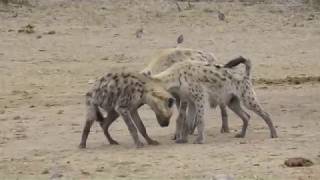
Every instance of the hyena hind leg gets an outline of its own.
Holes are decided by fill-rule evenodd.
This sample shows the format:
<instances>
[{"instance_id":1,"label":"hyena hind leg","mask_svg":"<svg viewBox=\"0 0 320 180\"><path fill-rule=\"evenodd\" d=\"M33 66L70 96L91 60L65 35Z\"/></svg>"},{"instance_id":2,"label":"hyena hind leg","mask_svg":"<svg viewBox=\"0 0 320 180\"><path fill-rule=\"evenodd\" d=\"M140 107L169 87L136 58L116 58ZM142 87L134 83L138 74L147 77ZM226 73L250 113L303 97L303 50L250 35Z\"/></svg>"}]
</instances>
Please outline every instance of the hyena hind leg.
<instances>
[{"instance_id":1,"label":"hyena hind leg","mask_svg":"<svg viewBox=\"0 0 320 180\"><path fill-rule=\"evenodd\" d=\"M90 106L88 107L87 108L86 121L83 130L80 145L79 143L79 148L86 148L86 144L88 136L90 132L90 130L95 120L96 122L97 118L97 115L98 111L96 107L92 106Z\"/></svg>"},{"instance_id":2,"label":"hyena hind leg","mask_svg":"<svg viewBox=\"0 0 320 180\"><path fill-rule=\"evenodd\" d=\"M205 141L205 130L204 113L204 100L205 99L201 98L196 102L196 109L197 113L196 118L197 127L198 135L195 141L193 142L196 144L203 144Z\"/></svg>"},{"instance_id":3,"label":"hyena hind leg","mask_svg":"<svg viewBox=\"0 0 320 180\"><path fill-rule=\"evenodd\" d=\"M239 99L237 97L233 97L229 103L228 106L234 113L240 117L243 122L243 124L241 132L234 137L241 138L245 137L247 128L248 127L248 123L250 118L250 115L244 111L242 107L241 106Z\"/></svg>"},{"instance_id":4,"label":"hyena hind leg","mask_svg":"<svg viewBox=\"0 0 320 180\"><path fill-rule=\"evenodd\" d=\"M273 124L269 114L263 110L256 97L253 91L252 93L251 93L249 93L249 97L248 95L244 100L244 105L249 109L256 113L258 115L265 121L269 128L270 132L271 139L272 138L278 138L276 130Z\"/></svg>"},{"instance_id":5,"label":"hyena hind leg","mask_svg":"<svg viewBox=\"0 0 320 180\"><path fill-rule=\"evenodd\" d=\"M109 128L112 123L119 117L119 114L114 110L110 110L112 111L109 111L107 116L104 120L102 116L101 119L102 117L102 121L100 121L100 125L102 128L104 132L105 136L109 142L110 144L115 145L119 144L118 142L113 139L109 133Z\"/></svg>"}]
</instances>

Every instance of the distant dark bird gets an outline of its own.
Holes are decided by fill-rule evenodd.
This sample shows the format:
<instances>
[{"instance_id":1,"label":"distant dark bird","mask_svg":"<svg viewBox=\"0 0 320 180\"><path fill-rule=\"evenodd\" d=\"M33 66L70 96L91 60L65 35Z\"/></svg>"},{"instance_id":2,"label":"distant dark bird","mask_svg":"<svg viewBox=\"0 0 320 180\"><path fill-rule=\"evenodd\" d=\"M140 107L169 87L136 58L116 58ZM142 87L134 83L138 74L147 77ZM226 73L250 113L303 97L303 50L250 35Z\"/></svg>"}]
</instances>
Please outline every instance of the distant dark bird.
<instances>
[{"instance_id":1,"label":"distant dark bird","mask_svg":"<svg viewBox=\"0 0 320 180\"><path fill-rule=\"evenodd\" d=\"M177 39L177 43L179 44L183 43L184 39L184 38L182 33Z\"/></svg>"},{"instance_id":2,"label":"distant dark bird","mask_svg":"<svg viewBox=\"0 0 320 180\"><path fill-rule=\"evenodd\" d=\"M136 38L141 38L143 33L143 28L138 28L140 29L137 29L136 33L134 34L136 34Z\"/></svg>"},{"instance_id":3,"label":"distant dark bird","mask_svg":"<svg viewBox=\"0 0 320 180\"><path fill-rule=\"evenodd\" d=\"M225 16L224 13L223 13L219 11L218 12L218 16L219 20L224 21L225 20Z\"/></svg>"}]
</instances>

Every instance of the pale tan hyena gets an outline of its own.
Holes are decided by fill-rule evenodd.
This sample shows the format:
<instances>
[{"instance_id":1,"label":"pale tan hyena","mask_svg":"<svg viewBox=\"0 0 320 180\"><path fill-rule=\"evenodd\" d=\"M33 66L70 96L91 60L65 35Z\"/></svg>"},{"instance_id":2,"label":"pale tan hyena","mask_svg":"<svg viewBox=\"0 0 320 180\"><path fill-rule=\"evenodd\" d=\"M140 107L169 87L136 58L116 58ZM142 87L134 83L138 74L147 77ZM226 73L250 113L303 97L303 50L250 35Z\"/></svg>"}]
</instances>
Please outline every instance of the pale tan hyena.
<instances>
[{"instance_id":1,"label":"pale tan hyena","mask_svg":"<svg viewBox=\"0 0 320 180\"><path fill-rule=\"evenodd\" d=\"M204 143L204 125L203 116L204 94L208 95L211 102L217 105L228 107L240 117L243 121L242 131L235 137L245 137L247 127L250 116L242 108L241 103L247 108L253 111L265 120L270 130L271 137L276 138L277 134L268 113L264 111L259 103L254 91L250 75L251 65L249 60L242 57L239 57L229 62L223 67L212 65L208 65L198 62L185 61L176 63L165 71L151 77L161 82L170 90L177 91L182 98L188 102L194 102L196 112L196 123L198 132L198 136L195 143ZM177 138L176 142L181 143L187 142L186 123L184 122L178 122L181 123L177 131ZM246 65L246 73L243 75L230 70L230 68L242 63ZM185 107L180 108L180 115L185 115ZM184 121L184 118L180 118L179 121Z\"/></svg>"},{"instance_id":2,"label":"pale tan hyena","mask_svg":"<svg viewBox=\"0 0 320 180\"><path fill-rule=\"evenodd\" d=\"M184 61L197 61L202 62L206 65L213 65L216 63L217 59L214 54L198 50L183 48L171 48L169 49L165 49L158 53L153 56L150 63L141 71L144 75L149 76L157 74L164 71L176 63ZM222 119L221 133L229 132L228 120L227 115L226 107L222 105L220 107ZM194 118L198 115L195 110L195 103L190 101L186 105L188 112L187 118ZM179 109L180 102L180 98L176 91L172 91L175 98ZM192 134L195 128L192 120L188 120L190 128L190 134ZM210 106L216 106L215 102L210 102Z\"/></svg>"},{"instance_id":3,"label":"pale tan hyena","mask_svg":"<svg viewBox=\"0 0 320 180\"><path fill-rule=\"evenodd\" d=\"M170 118L172 115L172 107L174 103L174 100L170 93L159 84L148 78L138 73L128 72L112 72L103 76L96 81L93 87L86 95L86 103L87 113L85 126L83 130L81 142L79 146L81 148L85 148L88 135L91 127L94 121L98 121L104 132L104 133L110 144L119 144L110 135L108 131L109 126L120 116L123 118L130 132L137 147L142 147L143 143L139 140L136 126L148 144L156 145L158 142L150 138L147 133L144 125L140 118L137 110L144 104L148 104L155 113L159 124L163 127L168 126Z\"/></svg>"}]
</instances>

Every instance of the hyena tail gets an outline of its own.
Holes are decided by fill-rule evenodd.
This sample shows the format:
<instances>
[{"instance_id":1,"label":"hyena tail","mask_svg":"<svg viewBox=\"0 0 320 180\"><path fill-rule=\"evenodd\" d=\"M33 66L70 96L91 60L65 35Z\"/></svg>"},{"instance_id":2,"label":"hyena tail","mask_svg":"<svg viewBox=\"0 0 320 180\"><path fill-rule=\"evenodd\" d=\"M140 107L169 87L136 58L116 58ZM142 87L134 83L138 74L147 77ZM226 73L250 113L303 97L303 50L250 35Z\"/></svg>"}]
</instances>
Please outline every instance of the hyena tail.
<instances>
[{"instance_id":1,"label":"hyena tail","mask_svg":"<svg viewBox=\"0 0 320 180\"><path fill-rule=\"evenodd\" d=\"M251 62L250 60L245 58L241 56L239 57L238 57L229 61L229 62L224 65L225 68L231 68L236 66L240 64L244 64L246 67L246 76L250 77L251 73Z\"/></svg>"},{"instance_id":2,"label":"hyena tail","mask_svg":"<svg viewBox=\"0 0 320 180\"><path fill-rule=\"evenodd\" d=\"M97 119L97 121L104 120L102 119L107 117L107 111L106 111L100 106L95 103L92 96L93 96L92 92L88 92L88 94L87 92L85 97L86 101L86 104L87 106L95 109L94 111L95 111Z\"/></svg>"}]
</instances>

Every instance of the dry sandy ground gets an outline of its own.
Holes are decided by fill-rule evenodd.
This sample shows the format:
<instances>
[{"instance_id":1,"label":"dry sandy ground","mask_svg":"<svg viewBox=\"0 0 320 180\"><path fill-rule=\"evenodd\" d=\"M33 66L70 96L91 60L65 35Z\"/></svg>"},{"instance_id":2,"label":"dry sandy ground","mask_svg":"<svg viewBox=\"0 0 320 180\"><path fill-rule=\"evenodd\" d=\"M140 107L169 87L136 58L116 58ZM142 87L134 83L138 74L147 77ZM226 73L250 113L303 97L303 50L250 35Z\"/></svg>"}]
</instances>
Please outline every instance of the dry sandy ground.
<instances>
[{"instance_id":1,"label":"dry sandy ground","mask_svg":"<svg viewBox=\"0 0 320 180\"><path fill-rule=\"evenodd\" d=\"M1 8L0 17L0 179L160 179L208 179L219 174L233 175L236 179L274 180L309 179L320 180L320 85L318 81L320 64L320 13L296 3L290 5L274 4L210 3L205 2L193 3L190 10L187 4L181 3L182 12L178 12L174 1L118 1L114 0L68 1L51 0L37 3L32 6ZM237 139L233 137L240 128L241 121L230 112L230 121L232 130L231 134L219 134L221 122L217 110L208 109L206 113L207 131L208 136L206 144L201 145L187 144L175 144L170 138L174 129L174 120L167 129L159 127L152 112L147 106L139 110L150 136L162 143L158 146L147 146L137 150L121 118L111 128L111 133L122 144L118 146L108 145L98 125L94 126L90 135L87 150L77 149L84 120L84 94L89 87L88 82L112 68L119 67L142 69L152 54L159 49L175 46L176 37L183 33L185 37L184 47L203 49L215 53L222 63L240 54L251 58L254 67L253 72L255 80L260 78L280 80L288 76L304 78L295 84L280 81L280 85L268 84L260 84L255 87L265 109L271 113L280 137L276 139L270 139L265 123L257 116L252 116L247 137L243 139ZM312 167L289 168L282 165L287 158L300 156L308 158L314 162ZM34 33L18 33L19 29L29 24L34 26ZM224 12L226 16L226 21L218 21L217 10ZM139 39L135 37L136 29L144 28L143 38Z\"/></svg>"}]
</instances>

